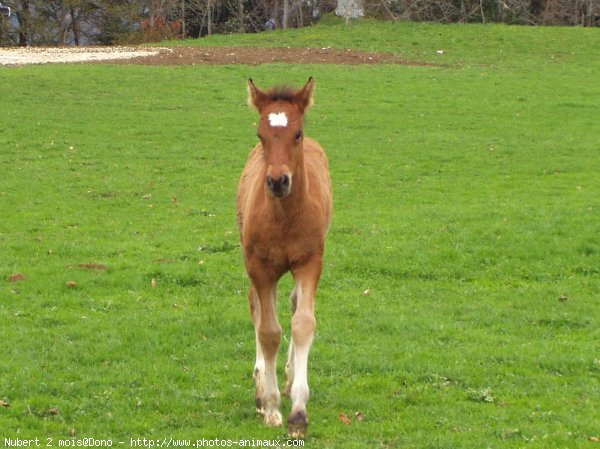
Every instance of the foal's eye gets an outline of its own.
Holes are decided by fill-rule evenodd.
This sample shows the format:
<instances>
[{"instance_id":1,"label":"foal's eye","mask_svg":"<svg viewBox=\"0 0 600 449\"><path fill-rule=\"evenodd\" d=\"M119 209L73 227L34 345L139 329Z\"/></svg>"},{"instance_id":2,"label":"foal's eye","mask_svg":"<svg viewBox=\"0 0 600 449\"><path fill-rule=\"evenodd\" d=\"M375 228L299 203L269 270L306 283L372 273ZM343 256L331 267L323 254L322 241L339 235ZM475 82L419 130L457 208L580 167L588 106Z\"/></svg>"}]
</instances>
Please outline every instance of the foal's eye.
<instances>
[{"instance_id":1,"label":"foal's eye","mask_svg":"<svg viewBox=\"0 0 600 449\"><path fill-rule=\"evenodd\" d=\"M302 137L302 131L298 131L295 136L296 140L300 140Z\"/></svg>"}]
</instances>

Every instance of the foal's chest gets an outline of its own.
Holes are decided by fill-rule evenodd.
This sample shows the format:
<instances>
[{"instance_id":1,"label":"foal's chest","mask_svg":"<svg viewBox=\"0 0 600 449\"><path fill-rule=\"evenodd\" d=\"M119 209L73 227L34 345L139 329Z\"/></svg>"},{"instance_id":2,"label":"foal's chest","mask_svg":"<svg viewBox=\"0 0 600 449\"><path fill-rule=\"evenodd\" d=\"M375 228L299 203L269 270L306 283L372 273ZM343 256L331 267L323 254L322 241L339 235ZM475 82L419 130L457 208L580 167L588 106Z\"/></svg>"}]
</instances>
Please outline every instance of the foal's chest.
<instances>
[{"instance_id":1,"label":"foal's chest","mask_svg":"<svg viewBox=\"0 0 600 449\"><path fill-rule=\"evenodd\" d=\"M267 231L266 229L258 229L249 235L245 249L247 256L251 258L260 260L264 264L285 268L286 270L306 259L323 247L322 237L314 229L306 228L299 228L287 229L283 227L280 229Z\"/></svg>"}]
</instances>

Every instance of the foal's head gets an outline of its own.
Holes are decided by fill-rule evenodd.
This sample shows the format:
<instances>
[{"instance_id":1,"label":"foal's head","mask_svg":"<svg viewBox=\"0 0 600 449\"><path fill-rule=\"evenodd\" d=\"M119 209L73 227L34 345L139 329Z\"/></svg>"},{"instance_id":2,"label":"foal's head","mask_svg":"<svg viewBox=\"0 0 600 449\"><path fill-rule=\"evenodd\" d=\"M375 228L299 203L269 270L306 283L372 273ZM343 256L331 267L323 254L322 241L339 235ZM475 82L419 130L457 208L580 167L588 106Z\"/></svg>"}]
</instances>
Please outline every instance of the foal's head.
<instances>
[{"instance_id":1,"label":"foal's head","mask_svg":"<svg viewBox=\"0 0 600 449\"><path fill-rule=\"evenodd\" d=\"M304 113L312 103L312 96L315 83L312 76L303 88L297 90L289 88L276 88L266 91L259 89L250 78L248 82L249 103L257 109L260 114L258 133L267 167L265 182L268 189L275 197L282 198L290 195L295 173L302 161L303 137L303 117Z\"/></svg>"}]
</instances>

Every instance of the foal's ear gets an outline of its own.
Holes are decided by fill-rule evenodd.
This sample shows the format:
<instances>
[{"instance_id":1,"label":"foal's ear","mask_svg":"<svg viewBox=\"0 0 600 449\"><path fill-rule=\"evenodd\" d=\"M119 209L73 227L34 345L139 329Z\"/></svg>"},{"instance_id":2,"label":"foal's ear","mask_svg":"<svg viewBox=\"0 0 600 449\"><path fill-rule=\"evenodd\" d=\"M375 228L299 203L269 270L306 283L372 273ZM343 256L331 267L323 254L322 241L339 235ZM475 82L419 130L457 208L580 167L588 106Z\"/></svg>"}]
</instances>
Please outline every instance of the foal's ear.
<instances>
[{"instance_id":1,"label":"foal's ear","mask_svg":"<svg viewBox=\"0 0 600 449\"><path fill-rule=\"evenodd\" d=\"M268 100L268 95L254 84L253 80L249 79L247 84L248 96L248 106L256 108L260 112L265 105L267 104Z\"/></svg>"},{"instance_id":2,"label":"foal's ear","mask_svg":"<svg viewBox=\"0 0 600 449\"><path fill-rule=\"evenodd\" d=\"M299 106L302 112L305 112L309 107L313 105L313 96L315 85L315 79L311 76L303 88L297 92L294 98L294 102Z\"/></svg>"}]
</instances>

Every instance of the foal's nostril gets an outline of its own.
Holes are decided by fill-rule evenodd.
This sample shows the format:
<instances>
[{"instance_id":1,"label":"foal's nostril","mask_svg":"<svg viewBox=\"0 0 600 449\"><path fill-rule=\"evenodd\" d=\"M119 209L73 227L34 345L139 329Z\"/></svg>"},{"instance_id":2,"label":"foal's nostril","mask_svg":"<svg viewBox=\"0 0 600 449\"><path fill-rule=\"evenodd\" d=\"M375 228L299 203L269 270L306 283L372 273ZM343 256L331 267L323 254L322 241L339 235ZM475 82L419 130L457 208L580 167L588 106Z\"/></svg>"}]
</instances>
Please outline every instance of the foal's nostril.
<instances>
[{"instance_id":1,"label":"foal's nostril","mask_svg":"<svg viewBox=\"0 0 600 449\"><path fill-rule=\"evenodd\" d=\"M289 175L285 174L280 177L281 178L276 179L269 175L266 176L266 183L268 188L275 196L280 197L287 195L289 191L291 184L291 179Z\"/></svg>"}]
</instances>

